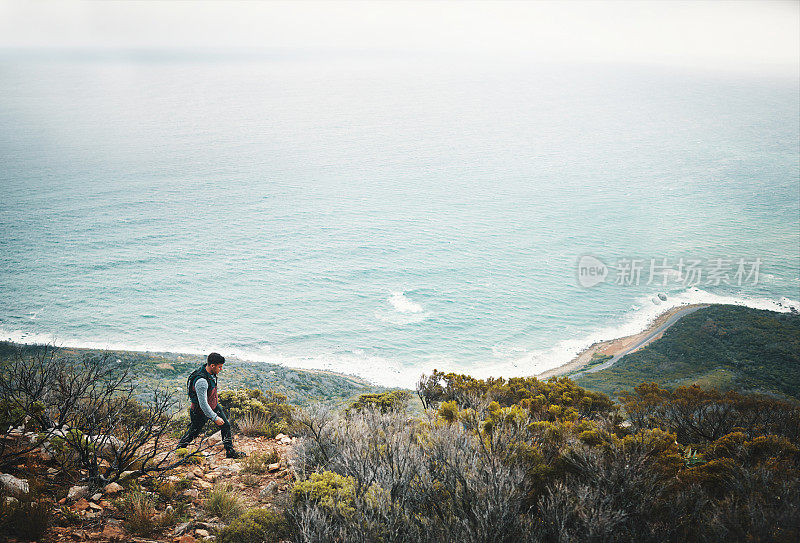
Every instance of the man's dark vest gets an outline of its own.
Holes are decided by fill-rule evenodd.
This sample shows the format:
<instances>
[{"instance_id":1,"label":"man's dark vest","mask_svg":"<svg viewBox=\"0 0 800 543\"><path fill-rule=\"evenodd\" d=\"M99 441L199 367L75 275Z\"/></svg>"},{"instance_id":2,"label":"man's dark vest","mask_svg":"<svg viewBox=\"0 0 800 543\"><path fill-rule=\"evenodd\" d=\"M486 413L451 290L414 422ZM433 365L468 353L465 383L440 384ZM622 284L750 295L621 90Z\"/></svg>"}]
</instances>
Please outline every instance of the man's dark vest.
<instances>
[{"instance_id":1,"label":"man's dark vest","mask_svg":"<svg viewBox=\"0 0 800 543\"><path fill-rule=\"evenodd\" d=\"M217 390L217 380L215 376L206 371L205 364L199 368L193 371L188 378L187 383L189 399L192 402L191 409L199 409L199 403L195 386L196 379L204 378L208 381L207 401L212 410L216 408L218 403Z\"/></svg>"}]
</instances>

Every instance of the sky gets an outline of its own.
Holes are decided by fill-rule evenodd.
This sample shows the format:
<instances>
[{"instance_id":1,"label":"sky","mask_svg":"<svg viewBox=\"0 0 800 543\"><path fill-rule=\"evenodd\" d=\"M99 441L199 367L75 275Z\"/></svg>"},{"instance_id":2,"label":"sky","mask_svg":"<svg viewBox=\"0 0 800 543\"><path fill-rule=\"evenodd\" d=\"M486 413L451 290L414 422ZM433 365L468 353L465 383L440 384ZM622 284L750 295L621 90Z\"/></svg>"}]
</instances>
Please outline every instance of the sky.
<instances>
[{"instance_id":1,"label":"sky","mask_svg":"<svg viewBox=\"0 0 800 543\"><path fill-rule=\"evenodd\" d=\"M466 2L444 1L407 1L189 2L167 1L129 2L105 1L101 2L0 0L0 49L52 48L107 49L207 49L264 50L285 49L451 54L493 58L522 58L539 61L617 62L796 73L800 72L800 4L797 0L725 1L610 1L506 2L498 0Z\"/></svg>"}]
</instances>

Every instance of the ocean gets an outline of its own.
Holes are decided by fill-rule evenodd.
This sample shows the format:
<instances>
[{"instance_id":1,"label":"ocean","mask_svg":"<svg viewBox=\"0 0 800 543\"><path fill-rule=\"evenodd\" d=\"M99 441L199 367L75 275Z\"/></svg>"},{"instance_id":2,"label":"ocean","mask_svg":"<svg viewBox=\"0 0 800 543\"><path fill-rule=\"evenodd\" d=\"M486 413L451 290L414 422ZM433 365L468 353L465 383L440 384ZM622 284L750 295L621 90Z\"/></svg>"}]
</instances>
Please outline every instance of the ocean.
<instances>
[{"instance_id":1,"label":"ocean","mask_svg":"<svg viewBox=\"0 0 800 543\"><path fill-rule=\"evenodd\" d=\"M796 78L623 65L488 63L443 57L363 56L281 52L259 56L164 54L34 54L6 51L0 59L0 339L76 346L198 353L214 351L243 358L356 374L381 385L408 386L433 368L482 376L532 375L564 363L592 342L638 332L667 307L693 302L733 303L783 311L800 305L800 86Z\"/></svg>"}]
</instances>

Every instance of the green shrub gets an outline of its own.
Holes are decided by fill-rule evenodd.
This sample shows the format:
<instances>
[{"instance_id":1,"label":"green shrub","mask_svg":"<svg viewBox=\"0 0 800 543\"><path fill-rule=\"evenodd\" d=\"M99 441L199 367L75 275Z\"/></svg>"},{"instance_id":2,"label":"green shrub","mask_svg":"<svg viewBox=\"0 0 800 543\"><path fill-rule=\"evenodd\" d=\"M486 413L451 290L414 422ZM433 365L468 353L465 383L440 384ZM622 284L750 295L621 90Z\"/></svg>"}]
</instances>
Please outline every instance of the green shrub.
<instances>
[{"instance_id":1,"label":"green shrub","mask_svg":"<svg viewBox=\"0 0 800 543\"><path fill-rule=\"evenodd\" d=\"M271 391L264 391L257 389L222 390L219 395L220 404L226 409L235 425L241 430L240 422L260 435L273 436L281 432L287 432L293 422L292 408L287 402L285 395Z\"/></svg>"},{"instance_id":2,"label":"green shrub","mask_svg":"<svg viewBox=\"0 0 800 543\"><path fill-rule=\"evenodd\" d=\"M295 506L304 502L312 504L318 507L328 514L334 514L346 518L352 518L355 513L354 501L355 497L355 479L351 477L346 477L331 471L324 471L320 473L312 473L307 480L296 483L292 489L292 498Z\"/></svg>"},{"instance_id":3,"label":"green shrub","mask_svg":"<svg viewBox=\"0 0 800 543\"><path fill-rule=\"evenodd\" d=\"M32 415L33 417L26 425L27 430L37 429L38 425L33 422L44 410L44 405L40 402L35 402L28 411L25 410L17 404L13 404L7 400L4 399L0 401L0 433L7 431L11 427L21 426L25 421L26 416Z\"/></svg>"},{"instance_id":4,"label":"green shrub","mask_svg":"<svg viewBox=\"0 0 800 543\"><path fill-rule=\"evenodd\" d=\"M192 484L191 480L186 478L182 478L180 479L174 483L176 488L176 491L182 491L186 490L190 488Z\"/></svg>"},{"instance_id":5,"label":"green shrub","mask_svg":"<svg viewBox=\"0 0 800 543\"><path fill-rule=\"evenodd\" d=\"M239 496L233 492L231 485L216 484L204 504L205 509L214 516L217 516L224 520L230 521L240 516L244 512L245 507Z\"/></svg>"},{"instance_id":6,"label":"green shrub","mask_svg":"<svg viewBox=\"0 0 800 543\"><path fill-rule=\"evenodd\" d=\"M390 410L399 409L403 409L407 407L410 396L408 392L400 390L377 394L373 393L360 395L355 402L351 404L350 409L354 410L361 409L368 407L377 407L384 413Z\"/></svg>"},{"instance_id":7,"label":"green shrub","mask_svg":"<svg viewBox=\"0 0 800 543\"><path fill-rule=\"evenodd\" d=\"M271 543L286 539L290 536L289 524L284 516L267 509L260 508L250 510L219 532L217 540L220 543Z\"/></svg>"},{"instance_id":8,"label":"green shrub","mask_svg":"<svg viewBox=\"0 0 800 543\"><path fill-rule=\"evenodd\" d=\"M195 453L190 454L188 448L180 448L175 451L175 454L180 458L184 458L185 463L190 464L202 464L202 459L200 455Z\"/></svg>"},{"instance_id":9,"label":"green shrub","mask_svg":"<svg viewBox=\"0 0 800 543\"><path fill-rule=\"evenodd\" d=\"M459 411L457 403L454 401L448 401L441 404L438 411L439 416L447 422L450 423L455 422L458 418L458 413Z\"/></svg>"},{"instance_id":10,"label":"green shrub","mask_svg":"<svg viewBox=\"0 0 800 543\"><path fill-rule=\"evenodd\" d=\"M178 490L176 485L172 482L168 481L157 485L156 490L163 500L168 501L172 500L175 496Z\"/></svg>"},{"instance_id":11,"label":"green shrub","mask_svg":"<svg viewBox=\"0 0 800 543\"><path fill-rule=\"evenodd\" d=\"M280 462L280 456L274 448L268 453L258 451L249 456L244 458L241 462L244 472L256 474L263 474L267 472L269 464Z\"/></svg>"}]
</instances>

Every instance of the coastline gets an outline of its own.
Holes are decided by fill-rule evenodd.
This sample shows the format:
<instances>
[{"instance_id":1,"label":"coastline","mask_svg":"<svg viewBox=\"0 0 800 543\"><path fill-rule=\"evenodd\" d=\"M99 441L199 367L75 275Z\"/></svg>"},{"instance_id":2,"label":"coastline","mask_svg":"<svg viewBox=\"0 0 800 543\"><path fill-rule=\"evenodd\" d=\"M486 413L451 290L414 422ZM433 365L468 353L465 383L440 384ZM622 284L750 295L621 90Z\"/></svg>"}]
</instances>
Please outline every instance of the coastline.
<instances>
[{"instance_id":1,"label":"coastline","mask_svg":"<svg viewBox=\"0 0 800 543\"><path fill-rule=\"evenodd\" d=\"M657 316L644 330L632 335L596 342L580 352L570 361L562 365L534 376L540 379L546 379L552 377L561 376L582 370L591 362L594 355L610 356L615 357L629 349L633 352L658 339L668 327L661 331L644 344L632 349L631 347L642 341L666 323L671 317L680 312L695 308L707 307L714 304L693 303L695 304L686 304L670 308Z\"/></svg>"},{"instance_id":2,"label":"coastline","mask_svg":"<svg viewBox=\"0 0 800 543\"><path fill-rule=\"evenodd\" d=\"M376 387L414 389L420 373L426 373L435 367L441 370L469 374L477 378L497 377L534 376L540 379L568 375L576 378L579 371L590 373L607 367L629 352L642 347L659 338L664 331L682 317L680 313L714 305L738 305L777 312L798 311L800 303L782 296L778 301L766 299L746 299L714 295L694 288L670 299L673 305L642 310L636 307L637 318L593 333L594 338L564 340L550 348L526 354L540 356L545 360L516 359L472 368L454 368L441 364L431 364L427 367L403 368L389 360L373 357L370 375L354 370L353 366L336 360L310 358L294 359L278 356L263 358L243 352L231 352L225 357L249 365L264 364L316 376L347 379L350 383ZM118 352L144 358L159 358L157 364L163 364L166 371L170 363L192 359L199 360L203 355L194 348L149 348L138 345L125 346L76 341L56 342L61 349L91 353ZM53 338L40 334L23 334L13 337L15 333L3 332L8 338L3 340L21 345L42 344L53 344ZM663 327L657 335L653 333Z\"/></svg>"}]
</instances>

